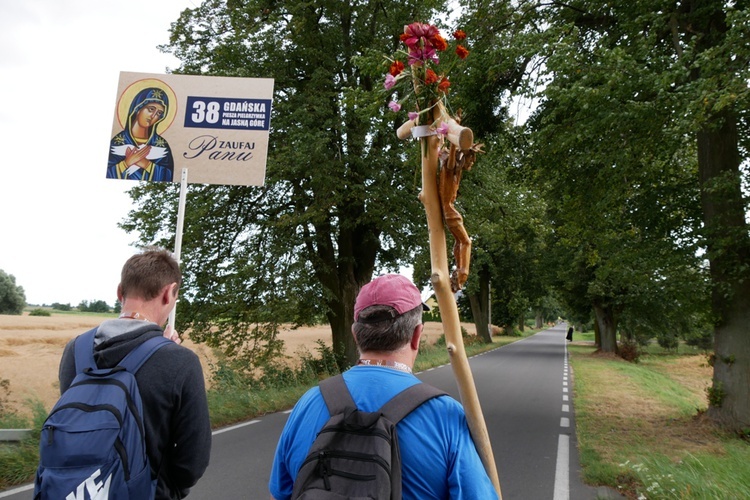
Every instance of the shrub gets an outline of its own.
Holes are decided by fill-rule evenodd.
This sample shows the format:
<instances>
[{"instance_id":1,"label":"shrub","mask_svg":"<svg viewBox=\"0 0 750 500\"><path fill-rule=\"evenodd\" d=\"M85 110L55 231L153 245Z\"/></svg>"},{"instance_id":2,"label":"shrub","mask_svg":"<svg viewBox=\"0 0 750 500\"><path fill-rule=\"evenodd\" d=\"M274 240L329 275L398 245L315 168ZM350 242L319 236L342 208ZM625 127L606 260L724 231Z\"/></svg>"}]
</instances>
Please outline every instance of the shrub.
<instances>
[{"instance_id":1,"label":"shrub","mask_svg":"<svg viewBox=\"0 0 750 500\"><path fill-rule=\"evenodd\" d=\"M639 346L637 342L633 340L627 340L621 343L619 347L619 354L624 360L635 363L638 363L640 358L640 350Z\"/></svg>"},{"instance_id":2,"label":"shrub","mask_svg":"<svg viewBox=\"0 0 750 500\"><path fill-rule=\"evenodd\" d=\"M720 408L721 407L726 396L726 392L723 388L723 385L721 381L717 381L713 386L706 388L707 398L708 396L709 405L716 408Z\"/></svg>"},{"instance_id":3,"label":"shrub","mask_svg":"<svg viewBox=\"0 0 750 500\"><path fill-rule=\"evenodd\" d=\"M668 332L664 333L657 334L657 341L660 347L666 350L672 351L677 349L679 345L679 340L677 336L672 332Z\"/></svg>"},{"instance_id":4,"label":"shrub","mask_svg":"<svg viewBox=\"0 0 750 500\"><path fill-rule=\"evenodd\" d=\"M78 310L82 312L93 312L106 313L110 311L110 308L106 302L102 300L90 301L83 300L78 306Z\"/></svg>"},{"instance_id":5,"label":"shrub","mask_svg":"<svg viewBox=\"0 0 750 500\"><path fill-rule=\"evenodd\" d=\"M340 373L337 362L339 357L335 353L332 348L326 345L322 340L318 340L316 350L319 358L304 350L297 353L301 361L299 367L293 368L275 359L259 364L256 370L248 370L243 360L228 358L222 355L217 363L212 365L212 391L219 393L225 393L240 390L254 389L259 390L282 389L304 384L315 384L321 379Z\"/></svg>"},{"instance_id":6,"label":"shrub","mask_svg":"<svg viewBox=\"0 0 750 500\"><path fill-rule=\"evenodd\" d=\"M440 322L441 318L439 310L437 306L433 306L431 310L423 313L423 322Z\"/></svg>"},{"instance_id":7,"label":"shrub","mask_svg":"<svg viewBox=\"0 0 750 500\"><path fill-rule=\"evenodd\" d=\"M52 315L51 314L48 310L40 308L35 308L29 312L29 316L44 316L48 317Z\"/></svg>"},{"instance_id":8,"label":"shrub","mask_svg":"<svg viewBox=\"0 0 750 500\"><path fill-rule=\"evenodd\" d=\"M4 379L0 379L0 418L12 413L8 408L7 404L11 393L10 388L10 380L2 378Z\"/></svg>"},{"instance_id":9,"label":"shrub","mask_svg":"<svg viewBox=\"0 0 750 500\"><path fill-rule=\"evenodd\" d=\"M500 334L500 335L504 336L513 337L518 337L523 336L523 333L511 325L507 325L501 329Z\"/></svg>"},{"instance_id":10,"label":"shrub","mask_svg":"<svg viewBox=\"0 0 750 500\"><path fill-rule=\"evenodd\" d=\"M215 365L211 364L212 373L211 378L211 385L214 390L219 392L241 387L250 387L253 383L252 377L248 376L243 368L225 358L220 358Z\"/></svg>"},{"instance_id":11,"label":"shrub","mask_svg":"<svg viewBox=\"0 0 750 500\"><path fill-rule=\"evenodd\" d=\"M647 347L650 343L651 339L653 338L651 334L646 332L638 332L634 337L635 340L639 346L643 347Z\"/></svg>"},{"instance_id":12,"label":"shrub","mask_svg":"<svg viewBox=\"0 0 750 500\"><path fill-rule=\"evenodd\" d=\"M685 340L686 344L691 346L696 347L702 350L707 351L712 349L714 340L713 335L713 331L710 327L702 330L694 332L690 335L686 336Z\"/></svg>"},{"instance_id":13,"label":"shrub","mask_svg":"<svg viewBox=\"0 0 750 500\"><path fill-rule=\"evenodd\" d=\"M468 346L478 344L482 344L484 343L480 337L476 335L469 334L465 327L461 326L461 333L464 346ZM446 347L446 340L444 332L435 342L435 347Z\"/></svg>"}]
</instances>

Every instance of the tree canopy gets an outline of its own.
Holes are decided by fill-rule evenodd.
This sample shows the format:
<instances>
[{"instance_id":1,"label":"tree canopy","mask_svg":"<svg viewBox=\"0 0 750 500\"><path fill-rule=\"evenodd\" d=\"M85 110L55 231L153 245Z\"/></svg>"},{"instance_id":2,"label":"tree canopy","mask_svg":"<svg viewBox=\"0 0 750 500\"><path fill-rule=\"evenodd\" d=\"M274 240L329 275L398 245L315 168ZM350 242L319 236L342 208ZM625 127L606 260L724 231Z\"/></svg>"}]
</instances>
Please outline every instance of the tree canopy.
<instances>
[{"instance_id":1,"label":"tree canopy","mask_svg":"<svg viewBox=\"0 0 750 500\"><path fill-rule=\"evenodd\" d=\"M552 232L548 247L554 260L552 281L567 303L581 317L585 308L593 308L602 349L616 351L616 334L620 321L630 331L644 328L687 330L713 320L717 354L714 389L719 395L711 413L735 428L750 423L750 395L743 379L750 370L750 337L746 333L750 302L750 243L745 217L747 206L741 192L742 160L747 158L746 137L750 48L747 33L749 11L747 2L696 0L675 3L652 0L605 3L583 0L568 2L515 1L509 13L507 1L470 2L472 13L491 34L499 26L513 26L510 43L495 45L491 52L494 59L514 62L526 74L520 90L527 90L540 104L527 126L530 148L526 166L546 195Z\"/></svg>"},{"instance_id":2,"label":"tree canopy","mask_svg":"<svg viewBox=\"0 0 750 500\"><path fill-rule=\"evenodd\" d=\"M26 305L26 299L23 287L17 285L15 277L0 269L0 314L18 315L22 314L23 310Z\"/></svg>"},{"instance_id":3,"label":"tree canopy","mask_svg":"<svg viewBox=\"0 0 750 500\"><path fill-rule=\"evenodd\" d=\"M429 19L442 3L433 1L398 1L377 3L230 1L208 0L195 9L187 9L173 25L168 50L181 59L180 73L275 78L275 90L266 181L264 187L191 186L187 198L183 253L186 282L178 320L191 323L196 338L251 357L271 354L278 349L273 326L286 321L302 323L324 318L332 326L334 346L341 358L352 362L358 357L350 331L353 320L353 304L360 287L371 280L374 272L409 263L417 249L427 241L415 177L418 151L397 142L395 130L406 117L391 113L379 92L387 67L382 54L393 52L404 23L416 18ZM171 248L171 230L175 221L176 189L153 184L135 187L131 192L137 206L122 227L139 232L144 243L157 242Z\"/></svg>"}]
</instances>

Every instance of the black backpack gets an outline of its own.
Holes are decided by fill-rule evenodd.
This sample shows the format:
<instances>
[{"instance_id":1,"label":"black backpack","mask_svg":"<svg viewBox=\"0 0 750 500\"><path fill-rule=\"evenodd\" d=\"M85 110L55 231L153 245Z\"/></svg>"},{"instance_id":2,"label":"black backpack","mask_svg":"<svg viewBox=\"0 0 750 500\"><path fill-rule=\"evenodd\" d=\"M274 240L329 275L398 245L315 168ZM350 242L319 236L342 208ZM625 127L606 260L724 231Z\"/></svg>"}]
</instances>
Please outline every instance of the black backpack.
<instances>
[{"instance_id":1,"label":"black backpack","mask_svg":"<svg viewBox=\"0 0 750 500\"><path fill-rule=\"evenodd\" d=\"M402 391L375 412L358 411L341 374L322 381L319 386L331 417L317 435L299 471L294 483L292 499L308 500L361 499L401 499L401 462L396 424L425 401L447 393L427 384L419 383Z\"/></svg>"},{"instance_id":2,"label":"black backpack","mask_svg":"<svg viewBox=\"0 0 750 500\"><path fill-rule=\"evenodd\" d=\"M114 368L100 369L96 366L93 353L95 328L79 336L74 343L76 375L71 385L60 398L46 420L42 430L40 442L40 460L35 482L34 499L71 500L98 499L134 499L143 500L154 497L156 482L152 477L146 449L142 402L134 375L156 350L173 342L160 336L149 339L134 349Z\"/></svg>"}]
</instances>

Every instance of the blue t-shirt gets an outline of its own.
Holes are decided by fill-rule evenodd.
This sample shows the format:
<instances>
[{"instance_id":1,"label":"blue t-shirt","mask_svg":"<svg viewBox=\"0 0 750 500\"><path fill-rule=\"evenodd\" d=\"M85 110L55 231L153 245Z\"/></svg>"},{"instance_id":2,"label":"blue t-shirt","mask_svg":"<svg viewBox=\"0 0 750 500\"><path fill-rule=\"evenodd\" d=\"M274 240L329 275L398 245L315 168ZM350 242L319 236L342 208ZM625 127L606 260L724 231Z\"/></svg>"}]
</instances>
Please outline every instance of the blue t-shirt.
<instances>
[{"instance_id":1,"label":"blue t-shirt","mask_svg":"<svg viewBox=\"0 0 750 500\"><path fill-rule=\"evenodd\" d=\"M411 413L397 425L402 463L402 487L404 500L451 499L496 499L497 495L480 459L470 435L463 407L451 397L443 396L429 400ZM331 417L319 390L316 386L300 398L290 415L278 443L269 484L271 495L278 500L286 500L291 497L294 480L318 432ZM344 373L344 379L359 410L370 412L375 411L401 391L420 382L414 375L389 368L373 366L356 366Z\"/></svg>"}]
</instances>

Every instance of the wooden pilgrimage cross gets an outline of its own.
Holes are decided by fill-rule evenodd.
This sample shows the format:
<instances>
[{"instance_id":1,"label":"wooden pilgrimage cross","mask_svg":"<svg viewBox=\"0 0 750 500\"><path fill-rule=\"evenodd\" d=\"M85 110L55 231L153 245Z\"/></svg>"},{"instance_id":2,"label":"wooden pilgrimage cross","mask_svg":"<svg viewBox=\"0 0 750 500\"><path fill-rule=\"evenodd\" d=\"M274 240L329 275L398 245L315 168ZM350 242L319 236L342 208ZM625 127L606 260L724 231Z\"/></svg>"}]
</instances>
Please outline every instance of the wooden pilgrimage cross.
<instances>
[{"instance_id":1,"label":"wooden pilgrimage cross","mask_svg":"<svg viewBox=\"0 0 750 500\"><path fill-rule=\"evenodd\" d=\"M453 160L453 167L462 168L456 165L456 155L471 159L466 169L470 168L474 153L479 150L479 145L473 144L473 133L470 128L463 127L448 114L442 102L438 101L432 109L430 126L415 127L415 120L409 120L398 129L397 135L401 140L413 136L420 138L422 170L422 189L419 198L425 208L428 227L431 261L431 280L438 304L450 359L471 434L486 471L500 499L502 498L499 480L489 437L462 339L459 316L454 293L465 281L468 273L471 242L465 232L460 215L449 214L446 219L445 209L452 210L458 185L445 187L438 184L440 155L445 143L444 139L435 133L436 125L443 123L448 124L445 136L450 144L447 154L443 150L443 169ZM444 224L447 224L456 238L455 256L457 269L452 278L449 272ZM452 200L441 200L440 191L452 193ZM460 171L454 177L454 181L460 181ZM417 127L420 132L412 133Z\"/></svg>"}]
</instances>

